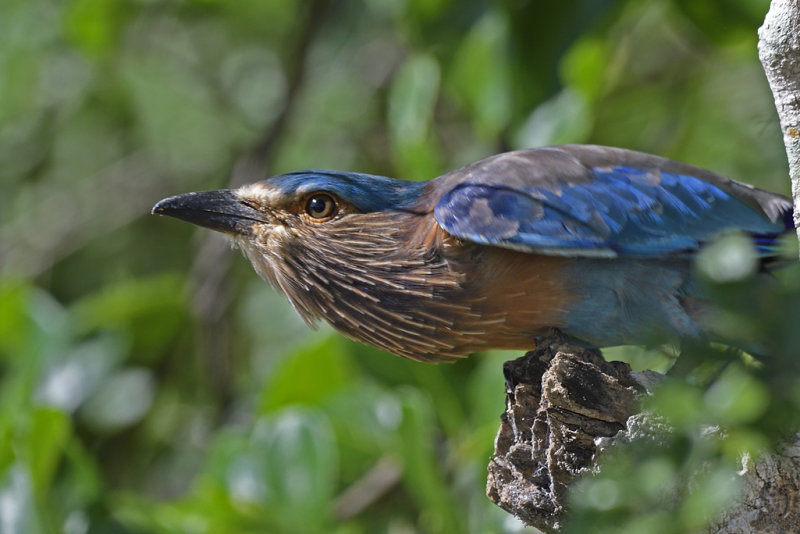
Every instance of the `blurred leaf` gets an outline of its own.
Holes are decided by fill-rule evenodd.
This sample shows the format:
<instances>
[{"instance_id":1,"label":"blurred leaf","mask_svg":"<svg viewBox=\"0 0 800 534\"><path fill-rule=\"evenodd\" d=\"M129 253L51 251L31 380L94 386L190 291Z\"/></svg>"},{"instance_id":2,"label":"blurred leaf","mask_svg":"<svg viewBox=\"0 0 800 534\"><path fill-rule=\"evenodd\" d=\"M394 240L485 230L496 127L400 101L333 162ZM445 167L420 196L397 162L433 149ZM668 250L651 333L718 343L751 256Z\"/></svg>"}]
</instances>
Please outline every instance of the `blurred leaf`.
<instances>
[{"instance_id":1,"label":"blurred leaf","mask_svg":"<svg viewBox=\"0 0 800 534\"><path fill-rule=\"evenodd\" d=\"M685 531L694 531L704 527L728 506L739 493L741 489L742 480L731 467L715 466L717 468L705 473L700 474L692 480L692 493L691 498L684 499L680 515Z\"/></svg>"},{"instance_id":2,"label":"blurred leaf","mask_svg":"<svg viewBox=\"0 0 800 534\"><path fill-rule=\"evenodd\" d=\"M604 357L609 361L622 361L628 363L634 371L652 370L663 374L671 367L678 355L678 347L660 347L649 349L637 346L621 346L619 347L611 347L603 350Z\"/></svg>"},{"instance_id":3,"label":"blurred leaf","mask_svg":"<svg viewBox=\"0 0 800 534\"><path fill-rule=\"evenodd\" d=\"M340 341L334 336L330 336L317 344L299 349L285 360L272 376L269 382L263 388L260 406L260 412L269 412L290 404L314 404L349 386L353 377L353 370L347 353L343 351Z\"/></svg>"},{"instance_id":4,"label":"blurred leaf","mask_svg":"<svg viewBox=\"0 0 800 534\"><path fill-rule=\"evenodd\" d=\"M754 274L758 266L758 256L750 238L742 234L737 234L724 235L702 250L698 256L696 264L701 273L715 282L719 283L739 281Z\"/></svg>"},{"instance_id":5,"label":"blurred leaf","mask_svg":"<svg viewBox=\"0 0 800 534\"><path fill-rule=\"evenodd\" d=\"M215 444L210 464L213 477L199 486L194 494L202 500L187 500L177 505L162 507L157 512L158 521L169 531L195 515L211 531L221 528L233 532L275 532L318 533L330 531L329 504L332 498L338 467L338 457L332 432L327 418L319 412L306 409L288 408L270 416L257 419L249 435L222 435ZM152 522L143 511L142 504L127 499L121 503L120 514L131 524L152 527ZM210 512L198 515L203 510Z\"/></svg>"},{"instance_id":6,"label":"blurred leaf","mask_svg":"<svg viewBox=\"0 0 800 534\"><path fill-rule=\"evenodd\" d=\"M439 16L448 5L451 4L452 0L409 0L407 3L408 7L407 9L414 18L429 19Z\"/></svg>"},{"instance_id":7,"label":"blurred leaf","mask_svg":"<svg viewBox=\"0 0 800 534\"><path fill-rule=\"evenodd\" d=\"M333 493L337 471L338 456L329 422L324 415L316 411L295 409L287 409L272 417L258 422L253 429L253 441L257 451L265 457L266 480L268 491L266 496L272 506L292 512L286 517L299 526L307 525L309 533L321 527L328 519L327 505Z\"/></svg>"},{"instance_id":8,"label":"blurred leaf","mask_svg":"<svg viewBox=\"0 0 800 534\"><path fill-rule=\"evenodd\" d=\"M15 118L26 112L33 115L28 119L39 119L37 107L36 93L29 89L35 87L39 81L42 74L44 59L42 54L30 50L9 48L0 48L0 57L3 61L2 65L4 76L0 83L3 90L0 94L0 121L8 121Z\"/></svg>"},{"instance_id":9,"label":"blurred leaf","mask_svg":"<svg viewBox=\"0 0 800 534\"><path fill-rule=\"evenodd\" d=\"M448 87L463 100L475 122L478 133L485 138L492 138L506 128L512 118L511 97L508 33L508 23L501 11L489 11L478 21L460 45L456 55Z\"/></svg>"},{"instance_id":10,"label":"blurred leaf","mask_svg":"<svg viewBox=\"0 0 800 534\"><path fill-rule=\"evenodd\" d=\"M25 348L27 352L33 354L38 352L41 356L32 359L45 361L58 356L61 351L71 343L73 324L72 319L64 308L52 295L41 289L34 289L29 294L29 299L26 304L27 312L33 328L27 330L28 338ZM36 365L36 362L30 361L30 365Z\"/></svg>"},{"instance_id":11,"label":"blurred leaf","mask_svg":"<svg viewBox=\"0 0 800 534\"><path fill-rule=\"evenodd\" d=\"M609 478L598 477L587 482L582 488L584 495L586 505L596 510L603 511L610 510L619 506L622 498L621 489L617 481Z\"/></svg>"},{"instance_id":12,"label":"blurred leaf","mask_svg":"<svg viewBox=\"0 0 800 534\"><path fill-rule=\"evenodd\" d=\"M507 360L515 359L521 355L516 352L506 351L490 351L481 354L480 359L475 369L470 375L466 393L468 405L466 414L471 426L487 424L491 429L491 436L495 435L498 425L498 416L505 410L505 382L502 371L503 363Z\"/></svg>"},{"instance_id":13,"label":"blurred leaf","mask_svg":"<svg viewBox=\"0 0 800 534\"><path fill-rule=\"evenodd\" d=\"M428 55L421 54L407 60L397 74L392 87L389 109L389 120L393 135L399 145L413 144L418 143L426 137L432 120L439 87L439 67L435 59Z\"/></svg>"},{"instance_id":14,"label":"blurred leaf","mask_svg":"<svg viewBox=\"0 0 800 534\"><path fill-rule=\"evenodd\" d=\"M458 435L463 426L466 416L462 400L463 394L463 383L453 376L453 372L445 365L439 365L435 366L423 364L412 366L413 375L420 390L430 396L430 401L435 408L434 412L447 436L454 437Z\"/></svg>"},{"instance_id":15,"label":"blurred leaf","mask_svg":"<svg viewBox=\"0 0 800 534\"><path fill-rule=\"evenodd\" d=\"M639 488L646 494L648 498L655 500L659 500L672 493L678 489L681 481L678 478L675 465L663 456L656 456L642 462L639 466L637 474L638 479L637 483Z\"/></svg>"},{"instance_id":16,"label":"blurred leaf","mask_svg":"<svg viewBox=\"0 0 800 534\"><path fill-rule=\"evenodd\" d=\"M0 481L0 501L3 505L0 509L0 523L3 527L4 534L44 534L46 531L42 522L43 518L37 513L31 479L27 470L20 464L15 464L2 473Z\"/></svg>"},{"instance_id":17,"label":"blurred leaf","mask_svg":"<svg viewBox=\"0 0 800 534\"><path fill-rule=\"evenodd\" d=\"M745 456L751 463L761 460L762 455L770 451L770 442L765 433L755 428L739 427L734 427L726 428L724 437L721 447L721 452L725 454L730 462L737 462L741 463Z\"/></svg>"},{"instance_id":18,"label":"blurred leaf","mask_svg":"<svg viewBox=\"0 0 800 534\"><path fill-rule=\"evenodd\" d=\"M90 426L99 431L108 433L118 431L123 428L134 424L141 420L149 410L153 402L155 386L154 378L149 370L141 368L127 368L113 373L108 378L81 407L80 416Z\"/></svg>"},{"instance_id":19,"label":"blurred leaf","mask_svg":"<svg viewBox=\"0 0 800 534\"><path fill-rule=\"evenodd\" d=\"M86 450L79 437L73 433L64 450L64 457L67 463L67 477L65 483L59 487L57 491L52 492L51 497L59 502L65 509L88 508L99 498L103 497L103 490L105 485L98 460L95 456Z\"/></svg>"},{"instance_id":20,"label":"blurred leaf","mask_svg":"<svg viewBox=\"0 0 800 534\"><path fill-rule=\"evenodd\" d=\"M203 7L200 12L226 22L226 29L239 31L243 37L261 44L270 44L275 47L274 42L264 40L269 37L278 41L298 31L298 21L302 19L301 15L303 10L297 3L278 0L244 0L234 3L217 0L192 0L188 3ZM196 11L192 9L185 16Z\"/></svg>"},{"instance_id":21,"label":"blurred leaf","mask_svg":"<svg viewBox=\"0 0 800 534\"><path fill-rule=\"evenodd\" d=\"M708 36L722 43L728 42L731 38L749 34L750 40L754 47L757 36L751 30L752 26L763 22L763 18L769 7L769 0L715 0L700 3L689 0L673 0L690 18L697 28Z\"/></svg>"},{"instance_id":22,"label":"blurred leaf","mask_svg":"<svg viewBox=\"0 0 800 534\"><path fill-rule=\"evenodd\" d=\"M280 112L287 90L285 77L277 57L268 50L256 47L235 51L227 56L221 68L221 81L235 105L239 108L242 118L257 127L263 128L274 120Z\"/></svg>"},{"instance_id":23,"label":"blurred leaf","mask_svg":"<svg viewBox=\"0 0 800 534\"><path fill-rule=\"evenodd\" d=\"M585 141L590 131L592 123L591 111L582 95L571 89L564 89L561 93L539 105L530 115L514 136L514 146L518 149L568 143L579 143Z\"/></svg>"},{"instance_id":24,"label":"blurred leaf","mask_svg":"<svg viewBox=\"0 0 800 534\"><path fill-rule=\"evenodd\" d=\"M682 431L693 428L702 423L708 422L705 414L698 409L702 402L702 393L700 388L675 380L668 380L659 385L654 395L646 400L645 405L661 416L665 417L668 423L676 427Z\"/></svg>"},{"instance_id":25,"label":"blurred leaf","mask_svg":"<svg viewBox=\"0 0 800 534\"><path fill-rule=\"evenodd\" d=\"M437 467L438 461L435 455L434 442L434 429L429 401L418 391L411 389L404 389L402 397L403 401L402 421L399 431L398 454L403 458L404 479L420 510L420 523L424 530L443 533L458 533L463 531L462 517L457 514L447 488L447 483L442 477L442 473Z\"/></svg>"},{"instance_id":26,"label":"blurred leaf","mask_svg":"<svg viewBox=\"0 0 800 534\"><path fill-rule=\"evenodd\" d=\"M748 423L756 420L763 415L769 404L769 393L765 385L742 369L740 365L730 365L705 393L705 402L708 412L724 424L737 424Z\"/></svg>"},{"instance_id":27,"label":"blurred leaf","mask_svg":"<svg viewBox=\"0 0 800 534\"><path fill-rule=\"evenodd\" d=\"M371 463L394 443L398 429L402 420L402 409L401 402L393 391L380 389L376 384L365 383L341 391L325 406L340 442L339 446L343 467L353 467L359 475L367 469ZM352 460L352 465L344 465L347 460Z\"/></svg>"},{"instance_id":28,"label":"blurred leaf","mask_svg":"<svg viewBox=\"0 0 800 534\"><path fill-rule=\"evenodd\" d=\"M431 55L419 54L407 59L396 75L391 90L389 101L388 119L393 141L393 146L402 174L409 179L427 178L438 173L437 153L430 135L430 131L439 90L440 71L438 63Z\"/></svg>"},{"instance_id":29,"label":"blurred leaf","mask_svg":"<svg viewBox=\"0 0 800 534\"><path fill-rule=\"evenodd\" d=\"M229 136L236 124L229 118L225 121L208 87L182 65L170 64L151 55L131 54L121 60L123 79L137 112L139 132L143 141L160 155L168 166L178 172L200 173L219 166L227 155Z\"/></svg>"},{"instance_id":30,"label":"blurred leaf","mask_svg":"<svg viewBox=\"0 0 800 534\"><path fill-rule=\"evenodd\" d=\"M30 463L31 475L34 492L41 498L47 495L51 488L56 470L63 455L67 442L72 438L72 425L69 416L62 411L46 408L40 408L33 411L29 438L28 442L31 446L30 455Z\"/></svg>"},{"instance_id":31,"label":"blurred leaf","mask_svg":"<svg viewBox=\"0 0 800 534\"><path fill-rule=\"evenodd\" d=\"M111 52L122 18L121 8L124 4L113 0L76 0L70 3L65 19L65 31L77 45L92 55L104 55Z\"/></svg>"},{"instance_id":32,"label":"blurred leaf","mask_svg":"<svg viewBox=\"0 0 800 534\"><path fill-rule=\"evenodd\" d=\"M8 280L1 280L0 285L0 353L10 354L14 353L19 354L28 340L29 330L29 319L27 315L27 303L30 298L30 290L25 283Z\"/></svg>"},{"instance_id":33,"label":"blurred leaf","mask_svg":"<svg viewBox=\"0 0 800 534\"><path fill-rule=\"evenodd\" d=\"M607 71L611 60L607 42L596 37L584 37L573 44L562 60L560 66L561 77L565 85L571 89L578 92L586 101L593 102L602 96L607 89Z\"/></svg>"},{"instance_id":34,"label":"blurred leaf","mask_svg":"<svg viewBox=\"0 0 800 534\"><path fill-rule=\"evenodd\" d=\"M96 389L101 383L122 360L124 356L124 346L117 338L106 335L76 345L48 366L37 386L36 399L39 403L56 408L68 413L75 411Z\"/></svg>"},{"instance_id":35,"label":"blurred leaf","mask_svg":"<svg viewBox=\"0 0 800 534\"><path fill-rule=\"evenodd\" d=\"M114 330L132 335L138 351L136 355L140 360L147 361L158 355L160 350L174 338L180 327L185 325L187 320L182 279L173 273L147 278L125 279L114 285L107 286L101 291L87 296L72 307L71 311L79 332L88 332Z\"/></svg>"}]
</instances>

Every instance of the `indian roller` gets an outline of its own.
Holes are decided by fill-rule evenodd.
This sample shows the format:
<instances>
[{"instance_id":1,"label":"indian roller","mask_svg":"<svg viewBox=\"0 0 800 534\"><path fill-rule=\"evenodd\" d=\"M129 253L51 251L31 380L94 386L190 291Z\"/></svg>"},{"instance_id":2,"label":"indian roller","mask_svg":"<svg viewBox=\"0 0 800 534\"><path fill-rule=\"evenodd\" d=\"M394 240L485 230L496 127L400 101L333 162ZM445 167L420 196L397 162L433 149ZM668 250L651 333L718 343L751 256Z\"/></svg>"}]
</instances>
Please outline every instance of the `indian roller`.
<instances>
[{"instance_id":1,"label":"indian roller","mask_svg":"<svg viewBox=\"0 0 800 534\"><path fill-rule=\"evenodd\" d=\"M322 318L346 336L404 357L425 361L449 360L490 348L531 350L537 337L556 331L591 347L713 339L709 308L691 268L694 255L706 244L728 231L748 234L764 262L777 254L777 238L794 227L790 199L686 164L630 150L590 145L566 145L514 151L489 157L428 181L414 182L352 172L308 170L287 173L233 189L187 193L163 199L152 211L228 234L261 276L285 295L310 326Z\"/></svg>"}]
</instances>

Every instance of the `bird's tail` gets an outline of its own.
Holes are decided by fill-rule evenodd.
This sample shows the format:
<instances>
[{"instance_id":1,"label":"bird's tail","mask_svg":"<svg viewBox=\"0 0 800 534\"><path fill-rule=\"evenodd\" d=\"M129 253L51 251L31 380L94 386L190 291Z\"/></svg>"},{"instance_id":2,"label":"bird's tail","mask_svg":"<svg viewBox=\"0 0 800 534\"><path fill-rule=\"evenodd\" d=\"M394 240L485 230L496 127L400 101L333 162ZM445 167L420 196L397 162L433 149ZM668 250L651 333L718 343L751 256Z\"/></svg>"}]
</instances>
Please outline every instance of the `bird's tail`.
<instances>
[{"instance_id":1,"label":"bird's tail","mask_svg":"<svg viewBox=\"0 0 800 534\"><path fill-rule=\"evenodd\" d=\"M783 244L783 239L789 232L793 232L796 229L792 207L790 203L787 208L781 214L784 230L778 233L760 234L752 234L751 238L760 258L760 263L761 271L769 273L773 271L796 263L796 253L789 257L784 253L786 248Z\"/></svg>"}]
</instances>

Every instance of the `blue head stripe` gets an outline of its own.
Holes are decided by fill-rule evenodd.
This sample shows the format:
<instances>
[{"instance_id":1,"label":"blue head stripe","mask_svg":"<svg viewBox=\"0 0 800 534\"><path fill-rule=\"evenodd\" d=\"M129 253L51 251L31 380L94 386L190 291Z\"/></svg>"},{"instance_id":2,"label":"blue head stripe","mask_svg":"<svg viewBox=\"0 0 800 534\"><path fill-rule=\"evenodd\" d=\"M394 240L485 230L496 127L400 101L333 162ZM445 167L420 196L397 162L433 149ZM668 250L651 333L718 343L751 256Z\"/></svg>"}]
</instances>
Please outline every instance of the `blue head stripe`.
<instances>
[{"instance_id":1,"label":"blue head stripe","mask_svg":"<svg viewBox=\"0 0 800 534\"><path fill-rule=\"evenodd\" d=\"M318 191L328 192L351 204L363 212L370 212L408 208L416 202L427 182L413 182L360 173L328 170L304 170L287 173L269 178L266 182L275 187L288 196L294 197Z\"/></svg>"}]
</instances>

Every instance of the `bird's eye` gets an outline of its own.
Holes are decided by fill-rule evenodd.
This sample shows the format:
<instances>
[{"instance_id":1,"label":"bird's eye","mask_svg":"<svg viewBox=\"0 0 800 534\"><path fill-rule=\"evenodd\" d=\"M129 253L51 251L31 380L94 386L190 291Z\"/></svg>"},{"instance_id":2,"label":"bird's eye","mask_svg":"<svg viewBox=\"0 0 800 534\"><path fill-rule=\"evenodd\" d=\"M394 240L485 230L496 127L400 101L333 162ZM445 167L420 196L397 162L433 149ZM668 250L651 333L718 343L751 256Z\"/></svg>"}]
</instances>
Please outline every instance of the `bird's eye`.
<instances>
[{"instance_id":1,"label":"bird's eye","mask_svg":"<svg viewBox=\"0 0 800 534\"><path fill-rule=\"evenodd\" d=\"M324 193L316 193L308 199L305 209L307 214L313 219L329 219L335 215L338 209L337 203L331 195Z\"/></svg>"}]
</instances>

